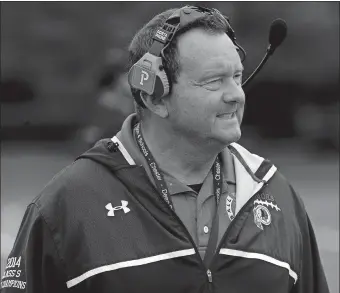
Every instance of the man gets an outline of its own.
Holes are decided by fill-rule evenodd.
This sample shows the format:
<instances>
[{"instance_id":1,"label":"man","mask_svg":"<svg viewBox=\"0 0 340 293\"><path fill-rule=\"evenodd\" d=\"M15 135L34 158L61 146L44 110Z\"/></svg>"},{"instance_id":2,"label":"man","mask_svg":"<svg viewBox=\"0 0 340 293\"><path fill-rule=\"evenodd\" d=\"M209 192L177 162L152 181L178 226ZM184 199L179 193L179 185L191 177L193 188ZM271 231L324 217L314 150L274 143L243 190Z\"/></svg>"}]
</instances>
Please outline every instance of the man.
<instances>
[{"instance_id":1,"label":"man","mask_svg":"<svg viewBox=\"0 0 340 293\"><path fill-rule=\"evenodd\" d=\"M103 140L55 177L28 207L14 245L2 283L4 292L184 292L224 292L327 293L328 289L311 225L302 202L290 185L270 162L249 152L235 142L240 138L245 99L241 81L243 68L237 50L238 46L227 21L218 11L192 7L164 12L154 18L137 33L130 46L131 67L129 78L138 107L138 116L132 114L125 121L120 132L110 140Z\"/></svg>"}]
</instances>

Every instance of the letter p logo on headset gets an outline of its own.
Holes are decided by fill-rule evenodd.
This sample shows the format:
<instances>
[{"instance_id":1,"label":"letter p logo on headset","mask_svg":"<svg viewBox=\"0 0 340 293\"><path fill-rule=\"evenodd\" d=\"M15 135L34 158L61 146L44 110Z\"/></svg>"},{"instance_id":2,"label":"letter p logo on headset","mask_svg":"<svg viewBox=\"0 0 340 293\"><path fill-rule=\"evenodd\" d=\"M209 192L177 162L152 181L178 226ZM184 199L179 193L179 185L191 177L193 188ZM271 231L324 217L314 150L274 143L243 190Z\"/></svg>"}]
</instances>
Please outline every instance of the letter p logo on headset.
<instances>
[{"instance_id":1,"label":"letter p logo on headset","mask_svg":"<svg viewBox=\"0 0 340 293\"><path fill-rule=\"evenodd\" d=\"M149 75L146 71L142 70L141 79L140 84L143 85L144 85L144 81L147 81L149 79Z\"/></svg>"}]
</instances>

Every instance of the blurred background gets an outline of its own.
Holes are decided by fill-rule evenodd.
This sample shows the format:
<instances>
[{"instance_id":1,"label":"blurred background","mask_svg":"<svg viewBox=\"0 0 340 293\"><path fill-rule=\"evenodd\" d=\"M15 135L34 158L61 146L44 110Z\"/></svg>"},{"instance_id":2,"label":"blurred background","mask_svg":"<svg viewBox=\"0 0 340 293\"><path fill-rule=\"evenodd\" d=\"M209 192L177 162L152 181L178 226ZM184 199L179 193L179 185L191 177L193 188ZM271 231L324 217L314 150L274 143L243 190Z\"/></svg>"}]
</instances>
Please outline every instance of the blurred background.
<instances>
[{"instance_id":1,"label":"blurred background","mask_svg":"<svg viewBox=\"0 0 340 293\"><path fill-rule=\"evenodd\" d=\"M184 6L187 2L1 2L1 78L0 87L1 109L1 274L4 269L4 261L10 251L27 204L37 195L52 177L100 138L112 136L118 131L124 118L135 109L126 78L127 47L134 34L146 21L165 9ZM284 173L303 198L314 226L331 293L339 292L339 71L339 2L191 2L191 4L217 8L230 18L238 40L247 52L244 76L248 76L262 59L268 44L269 26L274 19L281 18L286 20L288 27L288 37L259 74L246 89L247 102L243 126L243 136L240 142L251 151L269 159Z\"/></svg>"}]
</instances>

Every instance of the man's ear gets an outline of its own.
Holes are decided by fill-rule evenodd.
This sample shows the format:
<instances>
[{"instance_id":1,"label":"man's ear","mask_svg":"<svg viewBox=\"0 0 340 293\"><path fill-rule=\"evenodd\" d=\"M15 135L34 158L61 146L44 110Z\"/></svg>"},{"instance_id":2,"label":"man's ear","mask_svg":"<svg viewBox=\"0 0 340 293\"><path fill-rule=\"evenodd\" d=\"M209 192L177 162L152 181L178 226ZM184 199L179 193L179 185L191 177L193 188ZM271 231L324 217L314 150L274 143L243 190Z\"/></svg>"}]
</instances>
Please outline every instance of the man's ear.
<instances>
[{"instance_id":1,"label":"man's ear","mask_svg":"<svg viewBox=\"0 0 340 293\"><path fill-rule=\"evenodd\" d=\"M144 92L140 91L140 96L146 107L153 113L161 117L161 118L165 118L169 115L166 103L165 103L163 98L158 99L153 97L149 95Z\"/></svg>"}]
</instances>

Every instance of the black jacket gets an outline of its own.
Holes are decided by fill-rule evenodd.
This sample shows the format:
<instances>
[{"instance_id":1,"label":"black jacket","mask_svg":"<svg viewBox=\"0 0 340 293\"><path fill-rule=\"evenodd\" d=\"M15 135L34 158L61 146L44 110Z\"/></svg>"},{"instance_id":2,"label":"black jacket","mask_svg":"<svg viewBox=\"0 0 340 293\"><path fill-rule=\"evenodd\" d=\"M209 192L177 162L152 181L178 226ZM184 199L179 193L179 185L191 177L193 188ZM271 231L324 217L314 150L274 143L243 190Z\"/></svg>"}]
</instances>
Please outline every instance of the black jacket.
<instances>
[{"instance_id":1,"label":"black jacket","mask_svg":"<svg viewBox=\"0 0 340 293\"><path fill-rule=\"evenodd\" d=\"M177 216L160 197L141 166L130 165L122 153L122 146L108 150L109 140L103 140L54 177L41 193L28 207L21 225L1 283L2 292L54 293L73 292L134 293L138 292L187 293L210 292L229 293L329 293L312 227L302 202L289 184L270 162L250 153L236 143L230 147L235 157L235 165L237 188L250 190L248 198L244 198L239 201L242 206L227 230L216 252L209 268L204 265L190 235Z\"/></svg>"}]
</instances>

